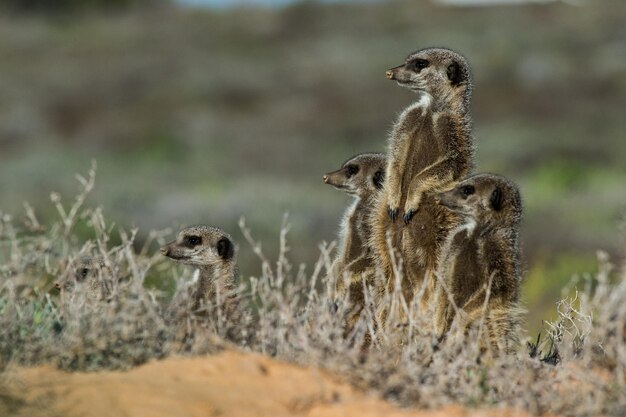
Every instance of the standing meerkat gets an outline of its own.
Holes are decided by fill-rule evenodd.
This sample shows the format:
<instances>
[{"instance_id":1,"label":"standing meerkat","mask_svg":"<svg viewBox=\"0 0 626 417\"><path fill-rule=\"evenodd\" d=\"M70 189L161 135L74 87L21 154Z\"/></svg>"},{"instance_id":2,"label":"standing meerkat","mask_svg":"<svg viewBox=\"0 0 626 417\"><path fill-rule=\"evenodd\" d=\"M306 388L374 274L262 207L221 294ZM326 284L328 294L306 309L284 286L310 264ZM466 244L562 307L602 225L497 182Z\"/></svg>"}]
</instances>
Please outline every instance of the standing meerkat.
<instances>
[{"instance_id":1,"label":"standing meerkat","mask_svg":"<svg viewBox=\"0 0 626 417\"><path fill-rule=\"evenodd\" d=\"M522 212L522 203L518 187L512 182L501 176L489 174L480 174L465 179L451 190L438 194L436 198L441 206L458 214L462 222L448 235L442 251L437 274L440 281L435 298L435 332L440 339L449 329L457 311L462 310L463 327L479 322L484 315L484 323L488 338L493 347L501 351L510 351L515 341L520 320L520 310L518 303L521 282L518 238Z\"/></svg>"},{"instance_id":2,"label":"standing meerkat","mask_svg":"<svg viewBox=\"0 0 626 417\"><path fill-rule=\"evenodd\" d=\"M386 163L386 156L381 153L364 153L355 156L343 163L340 169L329 173L323 176L324 182L354 197L354 201L345 211L340 228L340 247L332 266L332 272L337 279L337 285L340 292L344 290L342 276L345 272L353 274L361 272L373 266L373 260L370 248L367 245L371 231L369 220L370 213L376 200L377 195L383 187Z\"/></svg>"},{"instance_id":3,"label":"standing meerkat","mask_svg":"<svg viewBox=\"0 0 626 417\"><path fill-rule=\"evenodd\" d=\"M346 210L342 219L339 235L340 239L339 250L331 268L331 272L336 280L336 289L338 298L344 297L347 289L349 293L350 312L346 320L346 334L352 329L365 303L364 298L363 277L369 280L375 276L374 271L375 263L372 252L368 244L371 233L369 219L376 200L377 195L383 187L386 163L386 156L381 153L364 153L355 156L343 163L340 169L324 175L323 179L325 183L345 192L354 197L354 201ZM348 278L348 288L346 288L345 274Z\"/></svg>"},{"instance_id":4,"label":"standing meerkat","mask_svg":"<svg viewBox=\"0 0 626 417\"><path fill-rule=\"evenodd\" d=\"M433 194L448 188L457 181L468 175L473 166L473 149L469 109L471 96L471 74L467 61L459 54L445 48L428 48L410 54L403 64L387 71L387 78L416 93L418 100L404 110L394 125L390 138L386 174L387 178L371 220L373 232L370 243L376 254L378 265L387 278L389 287L394 286L392 254L391 250L399 251L404 273L401 280L402 292L407 301L411 300L427 279L420 305L425 306L434 289L434 279L439 251L445 237L457 222L457 216L434 203ZM392 246L390 251L388 240Z\"/></svg>"},{"instance_id":5,"label":"standing meerkat","mask_svg":"<svg viewBox=\"0 0 626 417\"><path fill-rule=\"evenodd\" d=\"M231 236L219 228L203 225L199 225L186 228L180 231L176 239L161 248L161 254L176 261L196 268L194 277L195 285L192 293L194 310L201 308L203 304L216 305L220 300L227 317L237 319L239 311L239 301L235 284L238 271L236 264L236 249Z\"/></svg>"}]
</instances>

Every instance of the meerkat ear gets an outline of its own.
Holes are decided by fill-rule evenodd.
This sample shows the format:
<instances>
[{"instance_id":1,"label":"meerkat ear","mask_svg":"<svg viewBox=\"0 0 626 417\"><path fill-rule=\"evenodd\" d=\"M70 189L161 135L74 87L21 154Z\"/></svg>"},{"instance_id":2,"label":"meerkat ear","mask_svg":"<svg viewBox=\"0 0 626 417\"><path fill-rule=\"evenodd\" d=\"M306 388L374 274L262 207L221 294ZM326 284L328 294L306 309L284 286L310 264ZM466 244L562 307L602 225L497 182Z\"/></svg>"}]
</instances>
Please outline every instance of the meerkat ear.
<instances>
[{"instance_id":1,"label":"meerkat ear","mask_svg":"<svg viewBox=\"0 0 626 417\"><path fill-rule=\"evenodd\" d=\"M448 66L447 71L447 75L452 85L458 85L462 80L463 82L463 74L460 65L455 61L454 61Z\"/></svg>"},{"instance_id":2,"label":"meerkat ear","mask_svg":"<svg viewBox=\"0 0 626 417\"><path fill-rule=\"evenodd\" d=\"M501 210L503 204L503 200L504 200L502 192L500 188L496 188L492 193L490 199L490 203L493 210L497 211Z\"/></svg>"},{"instance_id":3,"label":"meerkat ear","mask_svg":"<svg viewBox=\"0 0 626 417\"><path fill-rule=\"evenodd\" d=\"M228 238L224 237L218 241L216 246L217 250L219 256L225 260L233 259L232 258L234 255L234 246Z\"/></svg>"},{"instance_id":4,"label":"meerkat ear","mask_svg":"<svg viewBox=\"0 0 626 417\"><path fill-rule=\"evenodd\" d=\"M383 187L384 177L384 172L382 171L377 171L374 175L373 179L373 183L376 189L380 189Z\"/></svg>"}]
</instances>

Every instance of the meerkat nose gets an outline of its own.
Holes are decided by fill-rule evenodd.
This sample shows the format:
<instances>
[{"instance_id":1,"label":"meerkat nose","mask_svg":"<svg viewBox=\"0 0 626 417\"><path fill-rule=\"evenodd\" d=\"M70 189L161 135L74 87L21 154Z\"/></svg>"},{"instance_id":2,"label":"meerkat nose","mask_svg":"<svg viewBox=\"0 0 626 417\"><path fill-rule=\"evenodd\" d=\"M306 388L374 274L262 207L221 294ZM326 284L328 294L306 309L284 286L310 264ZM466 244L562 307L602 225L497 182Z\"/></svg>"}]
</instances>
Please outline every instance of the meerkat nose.
<instances>
[{"instance_id":1,"label":"meerkat nose","mask_svg":"<svg viewBox=\"0 0 626 417\"><path fill-rule=\"evenodd\" d=\"M169 248L166 246L160 248L160 253L165 256L168 256L169 252Z\"/></svg>"},{"instance_id":2,"label":"meerkat nose","mask_svg":"<svg viewBox=\"0 0 626 417\"><path fill-rule=\"evenodd\" d=\"M392 80L394 79L394 74L392 70L388 70L387 72L386 70L386 75L387 79Z\"/></svg>"},{"instance_id":3,"label":"meerkat nose","mask_svg":"<svg viewBox=\"0 0 626 417\"><path fill-rule=\"evenodd\" d=\"M60 290L61 290L61 285L59 283L55 283L54 286L55 289Z\"/></svg>"},{"instance_id":4,"label":"meerkat nose","mask_svg":"<svg viewBox=\"0 0 626 417\"><path fill-rule=\"evenodd\" d=\"M328 183L329 179L328 175L324 175L323 178L324 183Z\"/></svg>"}]
</instances>

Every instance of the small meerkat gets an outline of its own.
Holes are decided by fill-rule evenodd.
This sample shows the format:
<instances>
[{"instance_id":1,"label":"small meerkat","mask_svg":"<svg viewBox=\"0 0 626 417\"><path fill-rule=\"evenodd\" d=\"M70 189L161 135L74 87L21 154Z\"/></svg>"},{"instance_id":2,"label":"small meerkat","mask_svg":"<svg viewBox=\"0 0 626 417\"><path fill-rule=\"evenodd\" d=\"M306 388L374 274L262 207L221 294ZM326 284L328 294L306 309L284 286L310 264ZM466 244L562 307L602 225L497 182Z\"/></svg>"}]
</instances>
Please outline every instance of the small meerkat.
<instances>
[{"instance_id":1,"label":"small meerkat","mask_svg":"<svg viewBox=\"0 0 626 417\"><path fill-rule=\"evenodd\" d=\"M348 289L350 312L346 318L346 335L350 332L357 320L365 302L364 297L363 278L370 282L374 276L375 263L372 252L368 244L371 233L369 219L376 200L376 196L382 188L384 182L386 162L386 156L381 153L362 153L351 158L342 164L340 169L326 174L322 177L325 183L345 192L354 197L354 201L346 210L343 216L340 228L340 247L331 268L331 272L336 280L336 291L339 298L343 297ZM344 274L348 276L348 288L345 288Z\"/></svg>"},{"instance_id":2,"label":"small meerkat","mask_svg":"<svg viewBox=\"0 0 626 417\"><path fill-rule=\"evenodd\" d=\"M107 299L110 295L112 290L110 281L111 276L106 277L106 269L104 260L99 256L83 256L73 261L70 267L70 273L59 281L55 283L54 287L58 290L64 292L71 293L77 288L85 288L87 296L91 300L102 300Z\"/></svg>"},{"instance_id":3,"label":"small meerkat","mask_svg":"<svg viewBox=\"0 0 626 417\"><path fill-rule=\"evenodd\" d=\"M354 197L354 201L346 210L343 216L340 228L340 247L332 266L332 271L336 278L339 292L344 290L342 276L345 272L358 273L373 266L371 251L367 245L371 232L369 218L377 193L382 189L384 181L386 161L386 156L381 153L362 153L351 158L342 164L340 169L323 175L324 182Z\"/></svg>"},{"instance_id":4,"label":"small meerkat","mask_svg":"<svg viewBox=\"0 0 626 417\"><path fill-rule=\"evenodd\" d=\"M514 183L502 176L490 174L479 174L467 178L450 190L437 194L436 199L440 205L460 215L461 223L448 235L442 251L437 274L440 281L435 298L435 332L441 339L449 329L456 312L462 310L463 327L478 323L484 315L486 333L492 346L501 351L510 351L515 341L520 320L519 295L521 282L518 238L522 212L522 204L519 189Z\"/></svg>"},{"instance_id":5,"label":"small meerkat","mask_svg":"<svg viewBox=\"0 0 626 417\"><path fill-rule=\"evenodd\" d=\"M236 290L236 278L238 274L238 269L236 265L236 248L230 235L218 228L205 225L200 225L185 228L179 232L177 238L160 249L161 254L176 261L196 268L194 277L195 285L192 296L194 309L200 309L204 303L217 304L219 295L223 304L223 310L230 319L237 319L239 310L239 300Z\"/></svg>"},{"instance_id":6,"label":"small meerkat","mask_svg":"<svg viewBox=\"0 0 626 417\"><path fill-rule=\"evenodd\" d=\"M372 231L370 246L374 249L379 268L387 278L389 287L394 286L392 255L391 250L398 251L404 270L401 283L403 296L409 301L425 283L421 305L426 306L434 288L434 274L440 249L447 234L457 223L457 216L434 203L433 194L446 189L469 174L473 166L474 151L471 132L470 105L472 87L470 68L464 57L446 48L426 48L410 54L403 64L387 71L387 78L417 94L417 100L405 109L396 121L389 139L388 163L386 170L387 179L371 219Z\"/></svg>"}]
</instances>

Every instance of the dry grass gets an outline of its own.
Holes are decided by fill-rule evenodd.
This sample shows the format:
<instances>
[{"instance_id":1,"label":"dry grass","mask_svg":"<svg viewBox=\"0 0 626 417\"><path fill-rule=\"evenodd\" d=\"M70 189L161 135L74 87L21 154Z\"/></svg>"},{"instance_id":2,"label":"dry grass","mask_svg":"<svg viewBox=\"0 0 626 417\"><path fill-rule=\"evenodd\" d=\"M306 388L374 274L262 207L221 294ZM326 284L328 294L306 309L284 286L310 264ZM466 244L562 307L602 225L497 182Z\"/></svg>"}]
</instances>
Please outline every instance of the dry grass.
<instances>
[{"instance_id":1,"label":"dry grass","mask_svg":"<svg viewBox=\"0 0 626 417\"><path fill-rule=\"evenodd\" d=\"M154 253L170 231L152 232L148 241L140 248L134 244L135 230L125 231L106 222L101 209L85 207L85 200L94 187L95 166L87 177L78 177L82 192L69 204L53 193L52 202L59 214L56 223L41 225L33 209L26 204L24 222L0 214L0 368L12 363L27 365L50 363L69 370L125 369L154 358L211 353L231 345L285 360L327 368L359 387L379 392L382 396L405 406L434 407L454 403L470 406L506 406L522 408L538 415L548 412L573 416L624 415L626 408L626 272L612 267L607 256L599 253L599 274L583 277L565 290L568 296L558 303L559 321L545 324L545 337L534 346L521 346L515 355L497 356L481 350L481 326L465 335L450 337L443 343L437 343L431 331L430 315L418 314L417 303L403 299L400 293L385 294L384 309L405 319L385 328L375 321L378 314L372 302L371 288L365 293L368 302L353 332L345 339L342 319L351 310L347 299L333 299L334 278L328 276L333 245L320 244L320 256L312 271L289 263L288 222L284 223L280 233L280 255L276 261L268 259L243 219L240 224L242 233L261 262L258 276L243 279L241 290L247 314L237 323L224 316L218 304L203 306L206 314L196 315L185 297L191 271L185 270L179 278L179 270ZM80 284L73 292L57 295L52 288L54 281L72 276L73 261L84 256L101 256L104 265L97 278L112 288L106 300L94 300ZM145 284L154 273L176 281L177 289L173 296ZM76 237L75 229L87 228L93 237L83 242ZM375 335L367 355L361 349L367 333ZM13 399L0 407L18 407Z\"/></svg>"}]
</instances>

